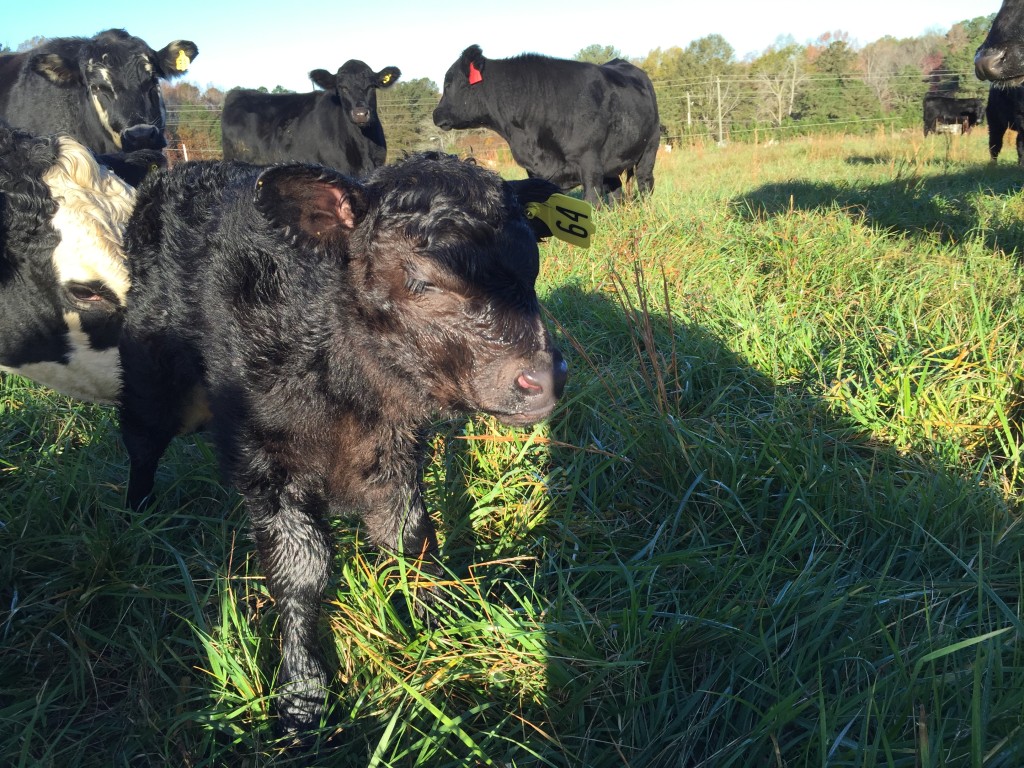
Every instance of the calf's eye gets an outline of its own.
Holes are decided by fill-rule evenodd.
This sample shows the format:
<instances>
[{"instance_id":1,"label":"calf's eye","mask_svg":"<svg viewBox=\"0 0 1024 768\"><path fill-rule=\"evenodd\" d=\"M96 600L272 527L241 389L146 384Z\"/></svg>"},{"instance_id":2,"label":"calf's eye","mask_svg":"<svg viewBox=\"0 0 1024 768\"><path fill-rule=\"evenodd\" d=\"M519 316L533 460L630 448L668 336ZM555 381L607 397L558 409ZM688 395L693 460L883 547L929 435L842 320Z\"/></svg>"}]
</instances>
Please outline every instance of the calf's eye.
<instances>
[{"instance_id":1,"label":"calf's eye","mask_svg":"<svg viewBox=\"0 0 1024 768\"><path fill-rule=\"evenodd\" d=\"M407 282L406 285L407 290L414 295L422 295L428 292L433 292L437 290L436 286L426 280L410 278Z\"/></svg>"}]
</instances>

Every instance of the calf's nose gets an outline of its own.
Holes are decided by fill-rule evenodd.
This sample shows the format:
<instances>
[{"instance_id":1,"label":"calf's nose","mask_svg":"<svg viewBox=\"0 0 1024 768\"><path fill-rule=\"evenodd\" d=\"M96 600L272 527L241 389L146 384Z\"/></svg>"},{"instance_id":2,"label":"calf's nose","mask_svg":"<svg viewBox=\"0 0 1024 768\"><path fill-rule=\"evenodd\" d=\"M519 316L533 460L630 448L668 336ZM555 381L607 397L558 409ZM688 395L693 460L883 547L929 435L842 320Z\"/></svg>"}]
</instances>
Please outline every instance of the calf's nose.
<instances>
[{"instance_id":1,"label":"calf's nose","mask_svg":"<svg viewBox=\"0 0 1024 768\"><path fill-rule=\"evenodd\" d=\"M516 381L517 385L529 396L535 397L547 394L555 399L561 397L567 378L567 364L559 351L555 349L552 353L552 367L539 370L525 370L521 372Z\"/></svg>"}]
</instances>

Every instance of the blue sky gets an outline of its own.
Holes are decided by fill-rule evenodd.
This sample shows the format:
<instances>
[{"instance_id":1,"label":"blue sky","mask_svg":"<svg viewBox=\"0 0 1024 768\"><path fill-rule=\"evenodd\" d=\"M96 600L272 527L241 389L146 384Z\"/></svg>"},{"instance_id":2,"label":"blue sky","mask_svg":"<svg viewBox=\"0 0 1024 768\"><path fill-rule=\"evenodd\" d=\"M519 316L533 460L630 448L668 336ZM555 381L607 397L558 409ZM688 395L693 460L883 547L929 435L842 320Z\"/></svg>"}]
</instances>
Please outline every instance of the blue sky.
<instances>
[{"instance_id":1,"label":"blue sky","mask_svg":"<svg viewBox=\"0 0 1024 768\"><path fill-rule=\"evenodd\" d=\"M957 21L997 11L1001 0L845 0L700 0L520 0L514 3L488 3L481 0L422 0L303 2L252 0L244 4L210 0L175 0L161 4L144 1L22 0L5 4L0 25L0 42L12 48L35 36L91 35L108 27L122 27L158 49L174 39L191 39L201 50L186 78L200 87L283 86L297 91L312 90L307 73L316 67L334 71L349 59L360 59L376 70L391 65L401 68L404 79L428 77L440 87L446 70L468 44L480 44L487 57L498 58L529 51L567 58L590 44L611 45L630 58L646 55L653 48L685 47L690 41L715 32L726 38L739 56L760 52L785 34L804 44L826 31L845 30L860 45L888 34L898 37L916 36L933 29L944 31Z\"/></svg>"}]
</instances>

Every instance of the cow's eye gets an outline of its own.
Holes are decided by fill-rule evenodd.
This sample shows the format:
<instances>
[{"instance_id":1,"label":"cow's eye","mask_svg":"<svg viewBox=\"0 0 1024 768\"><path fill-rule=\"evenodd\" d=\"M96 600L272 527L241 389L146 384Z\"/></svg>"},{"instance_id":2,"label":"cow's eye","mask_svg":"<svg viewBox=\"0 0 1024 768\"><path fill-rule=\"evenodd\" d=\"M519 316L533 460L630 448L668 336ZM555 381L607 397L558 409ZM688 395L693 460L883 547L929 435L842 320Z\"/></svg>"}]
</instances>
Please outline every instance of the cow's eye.
<instances>
[{"instance_id":1,"label":"cow's eye","mask_svg":"<svg viewBox=\"0 0 1024 768\"><path fill-rule=\"evenodd\" d=\"M118 304L117 298L106 285L96 282L94 283L67 283L64 288L67 302L72 306L81 310L98 311L114 311Z\"/></svg>"},{"instance_id":2,"label":"cow's eye","mask_svg":"<svg viewBox=\"0 0 1024 768\"><path fill-rule=\"evenodd\" d=\"M435 292L438 290L435 285L425 280L413 278L410 278L407 282L406 287L409 292L414 295L422 295L429 292Z\"/></svg>"}]
</instances>

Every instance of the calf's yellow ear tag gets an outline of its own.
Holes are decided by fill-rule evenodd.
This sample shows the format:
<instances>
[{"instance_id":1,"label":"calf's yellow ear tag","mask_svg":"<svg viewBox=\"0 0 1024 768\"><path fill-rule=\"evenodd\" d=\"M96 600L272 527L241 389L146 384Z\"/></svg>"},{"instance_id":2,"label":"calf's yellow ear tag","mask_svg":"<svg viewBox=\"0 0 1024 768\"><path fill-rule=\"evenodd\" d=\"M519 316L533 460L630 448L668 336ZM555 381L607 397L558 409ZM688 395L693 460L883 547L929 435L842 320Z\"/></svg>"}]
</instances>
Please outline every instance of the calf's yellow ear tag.
<instances>
[{"instance_id":1,"label":"calf's yellow ear tag","mask_svg":"<svg viewBox=\"0 0 1024 768\"><path fill-rule=\"evenodd\" d=\"M586 202L557 192L543 202L529 203L526 207L527 218L539 218L548 228L554 236L572 245L589 249L596 227L592 219L592 206Z\"/></svg>"},{"instance_id":2,"label":"calf's yellow ear tag","mask_svg":"<svg viewBox=\"0 0 1024 768\"><path fill-rule=\"evenodd\" d=\"M175 62L175 66L178 71L183 72L190 66L190 59L184 51L180 49Z\"/></svg>"}]
</instances>

